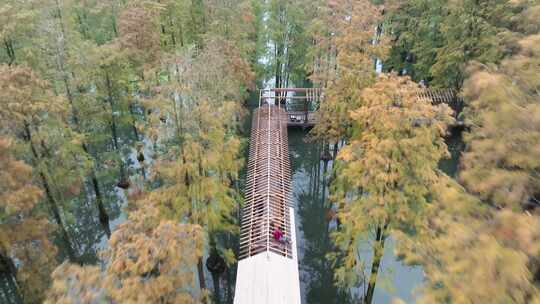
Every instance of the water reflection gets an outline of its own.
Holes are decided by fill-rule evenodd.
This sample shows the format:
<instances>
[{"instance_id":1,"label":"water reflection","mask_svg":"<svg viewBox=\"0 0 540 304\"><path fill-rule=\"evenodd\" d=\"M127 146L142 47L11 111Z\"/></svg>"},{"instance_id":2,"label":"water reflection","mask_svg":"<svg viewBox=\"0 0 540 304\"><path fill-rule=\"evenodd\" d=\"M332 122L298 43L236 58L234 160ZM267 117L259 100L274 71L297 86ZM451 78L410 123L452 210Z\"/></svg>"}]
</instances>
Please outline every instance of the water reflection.
<instances>
[{"instance_id":1,"label":"water reflection","mask_svg":"<svg viewBox=\"0 0 540 304\"><path fill-rule=\"evenodd\" d=\"M332 164L331 160L326 166L320 159L322 150L319 144L305 142L307 131L299 129L289 129L289 147L292 167L293 189L293 196L296 209L297 239L301 285L302 303L352 303L351 295L339 290L334 284L333 277L334 271L326 256L333 248L329 234L332 228L330 220L330 206L328 201L328 177ZM389 237L386 245L373 302L378 304L383 303L391 303L392 299L399 298L408 303L415 303L415 290L422 282L424 277L422 268L418 266L411 266L403 264L394 254L394 241ZM440 163L440 168L452 177L457 173L459 157L463 147L460 132L455 130L446 140L453 157ZM361 244L361 258L366 261L367 265L371 264L372 251L367 240Z\"/></svg>"},{"instance_id":2,"label":"water reflection","mask_svg":"<svg viewBox=\"0 0 540 304\"><path fill-rule=\"evenodd\" d=\"M330 206L327 201L327 179L326 172L331 172L331 162L326 165L320 160L321 150L319 145L305 142L307 132L300 129L289 129L289 146L292 168L293 197L296 210L297 234L297 241L301 287L302 303L349 303L347 295L337 289L333 283L333 272L331 262L326 258L326 254L332 250L332 245L329 235L330 230L329 217Z\"/></svg>"}]
</instances>

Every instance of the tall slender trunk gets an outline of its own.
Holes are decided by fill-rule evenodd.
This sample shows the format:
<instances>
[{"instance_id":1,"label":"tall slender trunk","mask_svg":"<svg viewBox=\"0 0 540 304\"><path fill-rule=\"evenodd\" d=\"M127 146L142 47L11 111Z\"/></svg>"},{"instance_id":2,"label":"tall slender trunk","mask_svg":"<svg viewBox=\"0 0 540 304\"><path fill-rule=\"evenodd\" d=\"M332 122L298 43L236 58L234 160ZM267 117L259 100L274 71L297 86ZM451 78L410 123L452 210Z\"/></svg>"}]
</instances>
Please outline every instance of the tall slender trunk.
<instances>
[{"instance_id":1,"label":"tall slender trunk","mask_svg":"<svg viewBox=\"0 0 540 304\"><path fill-rule=\"evenodd\" d=\"M74 262L78 261L74 251L72 242L66 229L65 224L61 216L58 202L57 202L52 193L50 185L47 179L46 175L41 168L38 171L45 193L50 210L56 223L59 227L66 246L67 253L71 261ZM30 146L35 163L38 163L41 158L36 148L33 143L32 139L32 135L29 124L25 123L25 136Z\"/></svg>"},{"instance_id":2,"label":"tall slender trunk","mask_svg":"<svg viewBox=\"0 0 540 304\"><path fill-rule=\"evenodd\" d=\"M109 102L111 113L111 132L115 151L116 150L119 154L119 147L117 127L115 115L115 105L113 100L112 91L112 86L110 78L108 72L105 72L105 76L107 91L107 101Z\"/></svg>"},{"instance_id":3,"label":"tall slender trunk","mask_svg":"<svg viewBox=\"0 0 540 304\"><path fill-rule=\"evenodd\" d=\"M114 35L115 38L118 37L118 33L116 17L116 12L115 8L114 1L109 2L111 3L110 9L111 11L111 22L112 28Z\"/></svg>"},{"instance_id":4,"label":"tall slender trunk","mask_svg":"<svg viewBox=\"0 0 540 304\"><path fill-rule=\"evenodd\" d=\"M108 72L105 70L105 78L107 90L107 100L110 106L111 114L111 123L110 125L114 148L119 158L120 162L120 179L122 180L126 178L126 174L123 161L123 158L121 154L120 147L118 139L118 135L117 124L115 114L115 105L113 97L111 80Z\"/></svg>"},{"instance_id":5,"label":"tall slender trunk","mask_svg":"<svg viewBox=\"0 0 540 304\"><path fill-rule=\"evenodd\" d=\"M385 242L386 238L386 230L389 224L384 224L382 227L378 226L376 230L376 234L375 245L373 249L373 258L369 280L366 296L364 298L364 304L371 304L372 302L375 289L377 281L378 272L381 264L384 251Z\"/></svg>"},{"instance_id":6,"label":"tall slender trunk","mask_svg":"<svg viewBox=\"0 0 540 304\"><path fill-rule=\"evenodd\" d=\"M110 238L111 234L111 232L109 218L108 214L104 206L103 197L101 192L96 174L96 173L93 168L91 171L91 179L94 191L96 195L96 202L98 210L99 216L99 220L102 226L103 227L108 238Z\"/></svg>"},{"instance_id":7,"label":"tall slender trunk","mask_svg":"<svg viewBox=\"0 0 540 304\"><path fill-rule=\"evenodd\" d=\"M129 105L128 106L132 122L132 130L133 130L136 141L139 141L139 134L136 125L136 119L133 102L131 101L129 101Z\"/></svg>"},{"instance_id":8,"label":"tall slender trunk","mask_svg":"<svg viewBox=\"0 0 540 304\"><path fill-rule=\"evenodd\" d=\"M76 131L81 134L81 127L78 108L75 103L74 98L69 79L69 73L66 67L64 58L66 46L66 38L63 20L58 0L57 0L56 4L58 12L59 24L63 39L62 40L61 51L57 61L58 68L62 74L62 79L66 93L66 96L71 107L72 116ZM109 217L103 205L103 199L95 171L95 168L91 168L91 173L90 171L92 185L96 196L96 202L99 214L99 219L108 237L110 237ZM89 157L93 157L89 152L89 148L86 142L82 141L82 148ZM81 19L81 26L83 25Z\"/></svg>"},{"instance_id":9,"label":"tall slender trunk","mask_svg":"<svg viewBox=\"0 0 540 304\"><path fill-rule=\"evenodd\" d=\"M203 259L204 258L200 257L197 264L198 272L199 284L201 291L205 289L206 289L206 284L205 280L203 263Z\"/></svg>"},{"instance_id":10,"label":"tall slender trunk","mask_svg":"<svg viewBox=\"0 0 540 304\"><path fill-rule=\"evenodd\" d=\"M210 274L212 275L214 290L214 303L218 304L221 303L221 299L220 284L219 275L214 273Z\"/></svg>"},{"instance_id":11,"label":"tall slender trunk","mask_svg":"<svg viewBox=\"0 0 540 304\"><path fill-rule=\"evenodd\" d=\"M12 40L8 38L4 38L4 43L6 50L7 56L8 54L9 60L8 65L10 65L10 66L14 63L16 59L15 54L13 47L13 42Z\"/></svg>"},{"instance_id":12,"label":"tall slender trunk","mask_svg":"<svg viewBox=\"0 0 540 304\"><path fill-rule=\"evenodd\" d=\"M338 144L337 140L335 144L334 142L333 149L333 155L332 157L333 161L336 161L336 159L339 147Z\"/></svg>"},{"instance_id":13,"label":"tall slender trunk","mask_svg":"<svg viewBox=\"0 0 540 304\"><path fill-rule=\"evenodd\" d=\"M227 267L226 272L227 291L227 303L231 303L233 302L232 295L232 291L231 284L232 286L231 272L230 267Z\"/></svg>"}]
</instances>

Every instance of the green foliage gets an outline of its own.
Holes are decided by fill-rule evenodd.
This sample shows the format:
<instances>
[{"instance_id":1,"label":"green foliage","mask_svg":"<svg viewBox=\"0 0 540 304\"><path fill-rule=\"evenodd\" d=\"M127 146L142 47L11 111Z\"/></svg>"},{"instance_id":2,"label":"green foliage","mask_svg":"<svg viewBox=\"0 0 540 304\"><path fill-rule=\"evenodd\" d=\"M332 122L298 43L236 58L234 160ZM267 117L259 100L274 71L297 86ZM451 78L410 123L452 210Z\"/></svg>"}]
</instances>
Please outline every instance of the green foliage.
<instances>
[{"instance_id":1,"label":"green foliage","mask_svg":"<svg viewBox=\"0 0 540 304\"><path fill-rule=\"evenodd\" d=\"M499 61L512 50L504 48L504 43L509 39L508 31L515 26L515 13L523 7L514 1L502 0L485 1L481 3L465 0L452 2L419 0L403 2L389 13L391 31L396 35L396 41L392 48L391 55L386 65L388 69L393 69L397 71L404 69L416 80L424 80L436 87L454 88L459 89L463 85L465 64L472 59L485 63L493 63Z\"/></svg>"},{"instance_id":2,"label":"green foliage","mask_svg":"<svg viewBox=\"0 0 540 304\"><path fill-rule=\"evenodd\" d=\"M268 19L266 23L267 29L266 31L267 35L266 43L272 43L272 48L266 47L267 51L265 56L269 64L266 65L266 77L274 76L275 80L275 87L286 87L296 85L300 86L305 82L307 75L307 64L305 55L310 44L309 37L306 32L309 20L307 19L305 2L301 0L290 1L280 0L272 0L267 2Z\"/></svg>"},{"instance_id":3,"label":"green foliage","mask_svg":"<svg viewBox=\"0 0 540 304\"><path fill-rule=\"evenodd\" d=\"M362 106L349 113L354 122L353 135L349 143L337 154L340 163L337 169L336 179L333 183L333 199L339 206L338 215L341 225L334 235L334 240L339 251L334 257L337 263L336 278L341 286L354 286L360 284L366 267L365 262L359 259L360 240L371 231L376 231L377 237L373 245L375 259L380 259L384 245L385 236L396 231L413 233L425 215L425 211L430 202L431 187L437 180L436 170L438 161L448 153L443 139L447 124L451 121L450 110L446 105L434 106L427 102L419 102L415 95L416 85L406 78L400 78L393 75L381 75L375 84L362 91ZM370 286L375 284L373 276L369 279Z\"/></svg>"}]
</instances>

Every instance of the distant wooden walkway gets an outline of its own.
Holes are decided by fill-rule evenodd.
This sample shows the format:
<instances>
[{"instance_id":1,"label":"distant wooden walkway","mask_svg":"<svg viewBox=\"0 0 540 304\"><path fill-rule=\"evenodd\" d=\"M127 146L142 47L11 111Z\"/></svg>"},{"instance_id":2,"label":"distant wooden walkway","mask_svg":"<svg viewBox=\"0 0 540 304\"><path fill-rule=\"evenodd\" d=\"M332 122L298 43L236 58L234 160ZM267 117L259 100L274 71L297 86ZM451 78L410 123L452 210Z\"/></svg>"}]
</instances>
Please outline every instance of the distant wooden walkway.
<instances>
[{"instance_id":1,"label":"distant wooden walkway","mask_svg":"<svg viewBox=\"0 0 540 304\"><path fill-rule=\"evenodd\" d=\"M267 103L280 104L287 114L287 126L292 127L312 127L318 123L318 110L323 98L323 90L319 88L275 88L260 90L260 98L263 103ZM435 105L443 103L448 104L450 108L454 110L454 117L456 120L456 125L462 124L459 114L463 111L464 105L464 100L455 90L449 89L442 89L420 88L416 91L417 100L428 101Z\"/></svg>"},{"instance_id":2,"label":"distant wooden walkway","mask_svg":"<svg viewBox=\"0 0 540 304\"><path fill-rule=\"evenodd\" d=\"M323 90L318 88L274 88L261 90L260 95L262 102L265 103L279 104L286 111L288 119L287 122L287 126L292 127L313 127L318 121L316 112L322 99Z\"/></svg>"},{"instance_id":3,"label":"distant wooden walkway","mask_svg":"<svg viewBox=\"0 0 540 304\"><path fill-rule=\"evenodd\" d=\"M458 95L456 91L451 89L438 89L422 88L417 90L416 95L419 100L431 102L432 104L437 105L443 103L447 104L454 112L454 118L459 119L459 114L463 111L464 105L464 101L462 97Z\"/></svg>"}]
</instances>

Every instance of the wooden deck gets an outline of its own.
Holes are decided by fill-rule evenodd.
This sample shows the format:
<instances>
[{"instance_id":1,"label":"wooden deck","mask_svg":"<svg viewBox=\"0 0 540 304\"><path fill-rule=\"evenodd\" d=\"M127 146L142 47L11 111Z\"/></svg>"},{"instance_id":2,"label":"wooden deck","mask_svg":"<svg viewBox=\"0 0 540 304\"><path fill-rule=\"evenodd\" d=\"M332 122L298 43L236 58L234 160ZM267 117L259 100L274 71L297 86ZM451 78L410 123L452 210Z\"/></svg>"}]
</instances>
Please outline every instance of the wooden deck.
<instances>
[{"instance_id":1,"label":"wooden deck","mask_svg":"<svg viewBox=\"0 0 540 304\"><path fill-rule=\"evenodd\" d=\"M463 111L464 105L464 101L462 97L454 90L450 89L440 89L422 88L416 91L417 99L424 101L428 101L435 105L443 103L447 104L450 108L454 110L454 118L459 119L459 114Z\"/></svg>"},{"instance_id":2,"label":"wooden deck","mask_svg":"<svg viewBox=\"0 0 540 304\"><path fill-rule=\"evenodd\" d=\"M312 111L305 113L307 112L299 111L287 111L288 118L287 125L290 127L313 127L318 121L317 113ZM306 117L306 113L307 115L307 120Z\"/></svg>"}]
</instances>

